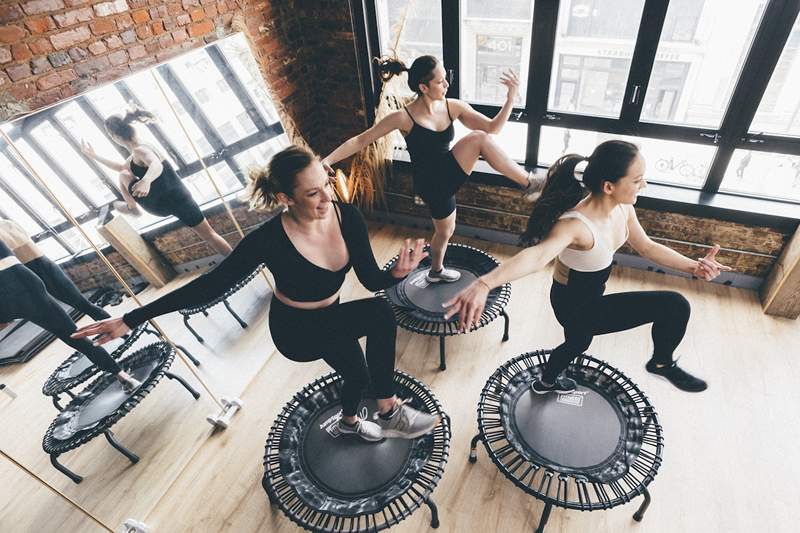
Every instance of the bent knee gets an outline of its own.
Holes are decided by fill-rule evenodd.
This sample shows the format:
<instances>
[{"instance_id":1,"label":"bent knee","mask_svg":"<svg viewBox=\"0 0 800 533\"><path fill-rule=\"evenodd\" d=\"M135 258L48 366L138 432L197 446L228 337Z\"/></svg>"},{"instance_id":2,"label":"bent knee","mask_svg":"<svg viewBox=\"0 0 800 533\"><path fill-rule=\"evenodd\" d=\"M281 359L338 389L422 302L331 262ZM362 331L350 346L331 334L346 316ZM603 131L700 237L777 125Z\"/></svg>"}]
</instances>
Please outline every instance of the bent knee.
<instances>
[{"instance_id":1,"label":"bent knee","mask_svg":"<svg viewBox=\"0 0 800 533\"><path fill-rule=\"evenodd\" d=\"M666 292L663 297L664 301L663 302L664 307L674 316L684 318L688 320L691 312L691 306L689 301L682 295L676 292Z\"/></svg>"},{"instance_id":2,"label":"bent knee","mask_svg":"<svg viewBox=\"0 0 800 533\"><path fill-rule=\"evenodd\" d=\"M484 131L480 130L474 130L469 133L465 136L469 141L477 144L483 144L489 140L489 134Z\"/></svg>"}]
</instances>

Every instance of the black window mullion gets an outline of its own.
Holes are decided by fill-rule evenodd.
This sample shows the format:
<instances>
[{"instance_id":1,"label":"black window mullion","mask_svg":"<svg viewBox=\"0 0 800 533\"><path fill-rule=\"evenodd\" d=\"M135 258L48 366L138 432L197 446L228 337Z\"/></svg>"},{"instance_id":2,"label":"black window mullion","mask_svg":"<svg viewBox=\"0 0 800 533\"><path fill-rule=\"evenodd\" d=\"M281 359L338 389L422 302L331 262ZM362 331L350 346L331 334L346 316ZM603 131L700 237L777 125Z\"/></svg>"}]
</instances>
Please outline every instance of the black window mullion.
<instances>
[{"instance_id":1,"label":"black window mullion","mask_svg":"<svg viewBox=\"0 0 800 533\"><path fill-rule=\"evenodd\" d=\"M449 88L446 97L460 99L460 11L459 0L441 0L441 10L443 57L442 59L448 75Z\"/></svg>"},{"instance_id":2,"label":"black window mullion","mask_svg":"<svg viewBox=\"0 0 800 533\"><path fill-rule=\"evenodd\" d=\"M211 46L204 49L218 70L226 84L228 85L243 107L251 120L258 130L264 129L268 126L266 120L251 97L247 90L233 70L228 60L217 46Z\"/></svg>"},{"instance_id":3,"label":"black window mullion","mask_svg":"<svg viewBox=\"0 0 800 533\"><path fill-rule=\"evenodd\" d=\"M365 65L364 71L367 75L364 80L364 85L369 84L369 88L365 88L365 95L369 96L367 100L367 117L370 124L374 122L375 110L379 104L378 100L382 86L382 81L378 75L372 58L382 56L380 43L376 9L375 4L377 0L351 0L353 5L361 6L362 12L358 19L354 17L356 24L356 34L360 35L363 30L363 43L358 53L366 54L363 61ZM358 28L363 24L363 29Z\"/></svg>"},{"instance_id":4,"label":"black window mullion","mask_svg":"<svg viewBox=\"0 0 800 533\"><path fill-rule=\"evenodd\" d=\"M103 171L95 160L86 156L82 151L77 139L61 121L53 114L50 118L53 126L72 148L75 151L79 154L87 165L94 171L97 176L106 186L118 200L123 199L117 187L113 182Z\"/></svg>"},{"instance_id":5,"label":"black window mullion","mask_svg":"<svg viewBox=\"0 0 800 533\"><path fill-rule=\"evenodd\" d=\"M169 155L176 163L179 167L183 167L187 163L181 155L177 148L170 141L160 124L156 123L147 123L147 127L158 141L165 149ZM125 81L121 80L114 84L115 88L125 100L131 103L135 106L141 109L147 109L144 105L132 91Z\"/></svg>"},{"instance_id":6,"label":"black window mullion","mask_svg":"<svg viewBox=\"0 0 800 533\"><path fill-rule=\"evenodd\" d=\"M534 8L529 66L529 75L525 106L528 122L528 128L525 166L534 168L538 162L542 120L547 112L547 105L555 45L559 7L559 0L554 0L545 2L537 1Z\"/></svg>"},{"instance_id":7,"label":"black window mullion","mask_svg":"<svg viewBox=\"0 0 800 533\"><path fill-rule=\"evenodd\" d=\"M53 156L44 146L29 133L23 133L22 137L36 152L42 159L47 166L52 170L55 175L60 177L81 202L89 209L97 208L98 206L81 188L69 173Z\"/></svg>"},{"instance_id":8,"label":"black window mullion","mask_svg":"<svg viewBox=\"0 0 800 533\"><path fill-rule=\"evenodd\" d=\"M647 0L643 10L635 47L632 58L619 120L628 125L633 126L639 122L644 100L654 63L669 3L668 0Z\"/></svg>"},{"instance_id":9,"label":"black window mullion","mask_svg":"<svg viewBox=\"0 0 800 533\"><path fill-rule=\"evenodd\" d=\"M227 164L234 170L234 174L239 175L242 171L237 162L231 158L229 154L225 151L225 143L213 125L188 90L181 79L177 76L171 66L165 64L156 68L171 89L182 106L197 124L200 130L215 152L221 153Z\"/></svg>"}]
</instances>

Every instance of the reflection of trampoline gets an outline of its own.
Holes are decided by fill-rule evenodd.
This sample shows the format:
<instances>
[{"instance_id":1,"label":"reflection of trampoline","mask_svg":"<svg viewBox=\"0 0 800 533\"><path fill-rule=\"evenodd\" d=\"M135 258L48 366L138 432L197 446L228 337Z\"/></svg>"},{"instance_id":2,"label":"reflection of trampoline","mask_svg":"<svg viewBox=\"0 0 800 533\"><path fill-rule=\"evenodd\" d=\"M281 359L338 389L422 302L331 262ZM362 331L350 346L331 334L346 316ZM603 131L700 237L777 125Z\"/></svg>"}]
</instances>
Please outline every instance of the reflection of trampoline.
<instances>
[{"instance_id":1,"label":"reflection of trampoline","mask_svg":"<svg viewBox=\"0 0 800 533\"><path fill-rule=\"evenodd\" d=\"M442 304L466 287L478 277L494 269L499 264L490 254L466 245L449 243L446 252L445 261L446 267L461 272L461 277L457 282L429 284L425 278L431 264L430 257L426 257L404 280L394 286L376 293L388 300L393 309L398 325L412 332L439 337L440 353L440 370L446 370L445 337L459 334L457 316L445 321ZM485 326L497 317L502 315L505 321L502 341L508 341L509 318L504 309L510 298L510 284L506 284L489 292L483 313L475 329ZM399 256L395 256L384 266L384 270L392 269ZM429 252L429 245L424 249Z\"/></svg>"},{"instance_id":2,"label":"reflection of trampoline","mask_svg":"<svg viewBox=\"0 0 800 533\"><path fill-rule=\"evenodd\" d=\"M75 351L69 358L59 365L46 381L42 389L43 394L52 397L52 401L57 410L62 410L59 400L59 395L65 393L74 399L75 395L71 390L89 379L101 370L95 365L83 354ZM160 335L145 324L141 324L135 328L127 335L119 339L115 339L104 345L113 359L120 359L144 332L154 335L160 339ZM200 362L181 346L175 346L189 359L198 367Z\"/></svg>"},{"instance_id":3,"label":"reflection of trampoline","mask_svg":"<svg viewBox=\"0 0 800 533\"><path fill-rule=\"evenodd\" d=\"M83 478L58 463L58 456L68 451L75 449L101 434L105 436L110 444L134 463L138 462L139 458L116 441L110 429L113 425L132 410L155 386L163 376L176 380L181 384L197 399L200 395L182 378L167 370L173 361L175 354L171 347L162 341L144 347L134 352L120 362L121 367L143 384L131 395L125 394L114 376L105 373L100 376L70 402L51 424L43 438L43 450L49 454L53 466L78 484Z\"/></svg>"},{"instance_id":4,"label":"reflection of trampoline","mask_svg":"<svg viewBox=\"0 0 800 533\"><path fill-rule=\"evenodd\" d=\"M370 444L354 435L342 435L336 430L341 411L340 394L341 378L335 373L328 374L308 385L285 406L273 425L268 436L264 461L265 473L262 482L272 504L278 505L282 512L294 522L309 531L330 533L367 531L374 532L391 527L409 516L425 502L432 511L431 527L438 527L438 513L431 494L442 475L449 453L450 430L448 417L442 412L441 406L427 387L407 374L395 371L395 384L398 397L410 399L413 407L442 415L442 421L432 433L413 440L389 439ZM360 408L360 416L367 417L376 410L375 398L368 393Z\"/></svg>"},{"instance_id":5,"label":"reflection of trampoline","mask_svg":"<svg viewBox=\"0 0 800 533\"><path fill-rule=\"evenodd\" d=\"M490 457L503 474L522 490L546 503L537 532L543 532L553 505L583 511L607 509L626 503L642 494L645 499L633 517L639 522L651 501L647 486L654 478L662 461L663 437L655 410L641 390L626 376L606 363L583 354L568 367L566 374L578 383L577 393L537 395L530 390L530 383L539 376L551 352L542 350L517 356L497 369L486 383L481 393L478 409L479 434L472 439L470 461L475 463L477 441L482 440Z\"/></svg>"},{"instance_id":6,"label":"reflection of trampoline","mask_svg":"<svg viewBox=\"0 0 800 533\"><path fill-rule=\"evenodd\" d=\"M178 311L183 317L184 324L187 328L201 344L204 340L195 329L192 328L189 322L189 318L193 315L201 313L208 318L208 309L220 303L222 303L231 315L232 315L242 328L247 328L248 324L233 310L228 301L229 298L249 283L254 277L258 275L262 267L260 264L253 272L233 285L220 296L210 301L200 305L192 307L188 307Z\"/></svg>"}]
</instances>

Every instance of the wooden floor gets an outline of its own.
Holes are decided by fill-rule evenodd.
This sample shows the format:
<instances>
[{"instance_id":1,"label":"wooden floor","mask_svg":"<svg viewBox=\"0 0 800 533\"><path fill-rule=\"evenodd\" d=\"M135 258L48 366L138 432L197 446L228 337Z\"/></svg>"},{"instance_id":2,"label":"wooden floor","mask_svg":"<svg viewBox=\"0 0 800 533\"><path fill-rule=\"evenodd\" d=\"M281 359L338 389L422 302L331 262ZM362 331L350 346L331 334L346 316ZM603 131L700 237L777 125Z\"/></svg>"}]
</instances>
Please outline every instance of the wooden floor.
<instances>
[{"instance_id":1,"label":"wooden floor","mask_svg":"<svg viewBox=\"0 0 800 533\"><path fill-rule=\"evenodd\" d=\"M231 301L251 326L243 332L222 307L212 309L210 319L199 315L192 319L208 339L203 347L184 329L178 314L158 319L167 333L203 361L199 371L218 395L239 396L246 404L227 431L212 434L204 418L216 408L206 394L196 402L176 384L165 380L113 429L121 441L141 456L140 464L132 465L101 438L63 456L63 462L87 478L77 486L51 467L40 440L56 411L40 393L41 384L68 352L56 343L27 364L0 368L0 379L21 395L14 402L0 394L0 447L85 507L113 529L131 517L148 524L153 532L291 532L299 530L269 505L260 483L265 438L275 416L295 391L329 369L323 363L293 364L275 352L265 324L269 290L259 277ZM666 275L617 267L607 291L670 289L681 291L692 303L692 321L679 351L684 366L709 380L710 390L698 395L684 394L647 374L643 367L652 347L648 327L596 338L589 352L621 368L647 393L662 418L666 441L664 463L651 487L653 502L641 524L630 519L639 502L602 512L584 513L554 509L547 527L548 532L706 532L797 531L795 506L800 499L799 409L800 329L797 322L763 316L755 293ZM467 463L469 441L476 431L476 406L480 389L493 370L504 361L527 350L555 347L563 336L548 303L549 271L513 283L509 314L511 318L510 341L501 344L502 320L476 332L448 339L448 371L438 372L438 340L400 330L398 334L398 367L428 384L451 416L453 432L449 464L433 496L439 507L442 532L533 531L544 506L506 481L480 447L478 464ZM66 503L0 459L0 532L100 531ZM419 235L414 230L374 224L371 241L381 264L397 252L401 237ZM429 530L429 511L423 507L394 530L410 532ZM457 238L488 251L502 261L514 248ZM369 295L351 273L344 288L343 300ZM188 370L178 361L172 369L194 382ZM152 299L157 291L146 291L142 297Z\"/></svg>"}]
</instances>

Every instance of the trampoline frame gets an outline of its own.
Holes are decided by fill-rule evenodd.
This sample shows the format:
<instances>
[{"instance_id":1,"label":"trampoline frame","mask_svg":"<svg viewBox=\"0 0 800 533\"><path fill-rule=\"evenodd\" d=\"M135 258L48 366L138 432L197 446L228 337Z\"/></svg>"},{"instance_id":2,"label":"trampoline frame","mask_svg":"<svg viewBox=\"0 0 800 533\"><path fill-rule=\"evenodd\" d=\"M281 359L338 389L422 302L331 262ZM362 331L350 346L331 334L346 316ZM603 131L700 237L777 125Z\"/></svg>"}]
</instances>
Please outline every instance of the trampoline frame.
<instances>
[{"instance_id":1,"label":"trampoline frame","mask_svg":"<svg viewBox=\"0 0 800 533\"><path fill-rule=\"evenodd\" d=\"M409 516L424 503L431 509L431 527L439 528L438 508L430 495L444 474L444 467L448 459L451 434L449 417L443 412L441 405L427 386L404 372L395 369L395 383L412 390L414 395L421 401L429 412L441 415L442 420L432 433L434 441L430 457L413 482L404 493L385 503L381 510L353 515L345 515L313 509L302 499L280 469L280 442L288 421L307 397L342 380L336 372L324 375L307 385L286 404L274 422L267 439L264 460L265 472L261 483L267 494L271 505L275 505L293 522L305 529L316 533L365 532L373 533L393 526Z\"/></svg>"},{"instance_id":2,"label":"trampoline frame","mask_svg":"<svg viewBox=\"0 0 800 533\"><path fill-rule=\"evenodd\" d=\"M160 341L141 348L119 362L123 368L129 367L143 359L153 350L159 351L161 360L145 382L115 411L91 427L79 431L65 441L57 439L52 435L56 426L57 416L50 425L42 441L43 450L49 455L51 464L77 484L82 481L83 477L73 472L58 461L59 456L69 451L74 450L98 436L103 434L111 445L134 464L138 462L139 457L119 443L114 437L111 427L133 410L163 377L177 381L197 400L201 395L185 379L168 371L175 357L175 352L167 343ZM106 388L116 377L105 372L87 386L82 393L73 398L65 409L84 403L89 399L93 390Z\"/></svg>"},{"instance_id":3,"label":"trampoline frame","mask_svg":"<svg viewBox=\"0 0 800 533\"><path fill-rule=\"evenodd\" d=\"M610 482L600 482L584 476L560 472L525 457L507 440L501 417L503 393L512 379L520 372L545 365L552 350L538 350L516 356L499 367L488 379L481 392L477 410L479 432L471 441L469 463L477 462L477 442L482 441L490 458L502 473L520 489L546 503L536 533L543 532L553 506L583 511L603 510L627 503L641 494L645 499L632 517L640 522L652 499L646 487L653 481L661 464L664 444L663 431L654 408L647 397L629 377L606 362L584 354L574 360L569 367L586 367L602 373L617 384L628 396L636 408L642 429L641 446L625 474ZM577 499L570 499L570 487L577 495Z\"/></svg>"},{"instance_id":4,"label":"trampoline frame","mask_svg":"<svg viewBox=\"0 0 800 533\"><path fill-rule=\"evenodd\" d=\"M389 296L386 289L376 292L376 296L386 299L392 307L398 325L404 329L419 334L439 337L440 370L446 370L445 341L446 337L474 331L487 325L499 316L504 317L504 327L502 342L506 342L509 338L509 317L505 309L510 299L511 293L511 286L509 282L490 291L486 298L496 297L495 302L490 306L486 306L478 322L467 332L459 331L456 315L447 321L441 320L437 321L425 320L413 315L418 309L397 305ZM445 254L449 266L454 266L470 270L470 268L458 262L458 254L464 250L477 253L493 263L495 267L500 264L492 255L482 250L468 245L456 243L449 243ZM388 271L393 267L399 258L398 253L384 265L383 270ZM419 265L430 265L430 258L425 258ZM423 250L430 253L430 247L428 243ZM456 250L455 254L447 254L452 250Z\"/></svg>"},{"instance_id":5,"label":"trampoline frame","mask_svg":"<svg viewBox=\"0 0 800 533\"><path fill-rule=\"evenodd\" d=\"M103 372L100 368L93 364L78 375L71 378L60 380L56 377L58 373L70 366L86 355L76 351L56 368L43 385L42 392L45 396L50 396L54 406L60 411L64 409L60 404L59 394L65 393L73 400L77 396L72 390L98 373ZM125 351L129 349L143 333L151 334L160 339L160 334L145 323L138 326L129 333L122 344L109 354L113 359L117 360L123 356ZM200 366L200 362L185 348L179 344L175 346L196 366Z\"/></svg>"},{"instance_id":6,"label":"trampoline frame","mask_svg":"<svg viewBox=\"0 0 800 533\"><path fill-rule=\"evenodd\" d=\"M183 322L186 327L201 344L205 342L198 332L190 325L189 320L191 316L201 313L208 318L208 309L220 303L224 305L227 310L244 330L248 325L233 309L227 299L240 290L259 274L264 265L259 265L256 269L247 276L241 279L229 288L221 295L203 304L185 308L178 311L183 317Z\"/></svg>"}]
</instances>

